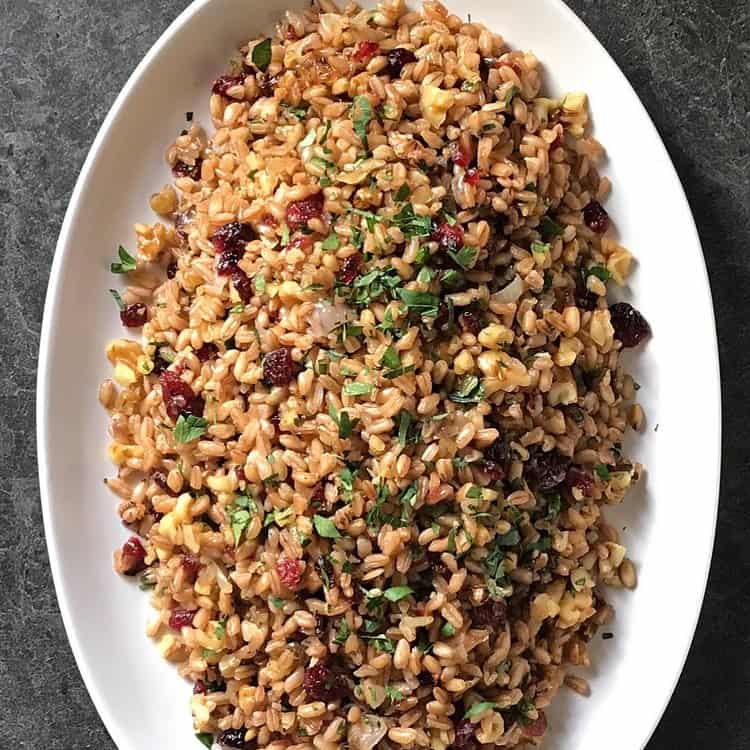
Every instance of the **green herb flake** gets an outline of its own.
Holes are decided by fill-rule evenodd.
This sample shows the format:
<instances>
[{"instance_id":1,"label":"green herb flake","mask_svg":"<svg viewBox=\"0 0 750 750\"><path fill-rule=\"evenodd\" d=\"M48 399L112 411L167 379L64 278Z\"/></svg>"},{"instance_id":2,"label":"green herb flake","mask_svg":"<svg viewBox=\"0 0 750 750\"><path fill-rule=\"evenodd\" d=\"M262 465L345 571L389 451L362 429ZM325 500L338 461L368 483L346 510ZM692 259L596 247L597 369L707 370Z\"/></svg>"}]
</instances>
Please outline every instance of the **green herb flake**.
<instances>
[{"instance_id":1,"label":"green herb flake","mask_svg":"<svg viewBox=\"0 0 750 750\"><path fill-rule=\"evenodd\" d=\"M549 243L545 243L534 241L531 245L531 250L533 254L537 254L542 255L546 254L550 251L551 247Z\"/></svg>"},{"instance_id":2,"label":"green herb flake","mask_svg":"<svg viewBox=\"0 0 750 750\"><path fill-rule=\"evenodd\" d=\"M539 227L543 238L546 240L550 239L551 237L560 236L564 233L564 227L554 221L548 216L544 215L541 220Z\"/></svg>"},{"instance_id":3,"label":"green herb flake","mask_svg":"<svg viewBox=\"0 0 750 750\"><path fill-rule=\"evenodd\" d=\"M361 636L362 639L371 641L377 651L385 653L393 653L395 649L394 645L390 639L384 634L373 636L369 636L365 635Z\"/></svg>"},{"instance_id":4,"label":"green herb flake","mask_svg":"<svg viewBox=\"0 0 750 750\"><path fill-rule=\"evenodd\" d=\"M197 740L207 748L212 748L214 743L214 735L207 733L196 733L195 736Z\"/></svg>"},{"instance_id":5,"label":"green herb flake","mask_svg":"<svg viewBox=\"0 0 750 750\"><path fill-rule=\"evenodd\" d=\"M473 705L467 710L464 716L465 719L472 719L483 714L486 710L497 708L497 704L493 702L481 702Z\"/></svg>"},{"instance_id":6,"label":"green herb flake","mask_svg":"<svg viewBox=\"0 0 750 750\"><path fill-rule=\"evenodd\" d=\"M315 529L320 537L332 539L340 538L341 535L331 519L315 514L313 520Z\"/></svg>"},{"instance_id":7,"label":"green herb flake","mask_svg":"<svg viewBox=\"0 0 750 750\"><path fill-rule=\"evenodd\" d=\"M123 301L121 296L117 290L109 289L109 293L111 294L121 312L125 309L125 304Z\"/></svg>"},{"instance_id":8,"label":"green herb flake","mask_svg":"<svg viewBox=\"0 0 750 750\"><path fill-rule=\"evenodd\" d=\"M335 407L331 404L329 407L329 414L338 427L339 435L342 439L346 439L352 435L354 426L358 423L358 418L352 421L349 416L348 412L343 409L340 413L336 411Z\"/></svg>"},{"instance_id":9,"label":"green herb flake","mask_svg":"<svg viewBox=\"0 0 750 750\"><path fill-rule=\"evenodd\" d=\"M290 238L290 231L288 225L284 223L281 228L281 238L280 243L281 247L285 247L289 244Z\"/></svg>"},{"instance_id":10,"label":"green herb flake","mask_svg":"<svg viewBox=\"0 0 750 750\"><path fill-rule=\"evenodd\" d=\"M370 101L364 96L356 96L353 101L351 109L351 117L355 131L361 140L366 150L368 148L367 135L367 126L374 116Z\"/></svg>"},{"instance_id":11,"label":"green herb flake","mask_svg":"<svg viewBox=\"0 0 750 750\"><path fill-rule=\"evenodd\" d=\"M445 622L441 628L441 635L446 638L452 637L455 633L455 627L451 623Z\"/></svg>"},{"instance_id":12,"label":"green herb flake","mask_svg":"<svg viewBox=\"0 0 750 750\"><path fill-rule=\"evenodd\" d=\"M337 234L333 233L326 237L323 241L321 246L324 251L334 251L340 248L340 240Z\"/></svg>"},{"instance_id":13,"label":"green herb flake","mask_svg":"<svg viewBox=\"0 0 750 750\"><path fill-rule=\"evenodd\" d=\"M548 520L553 520L560 514L562 507L562 501L560 495L553 495L548 499L547 504L547 512L546 516Z\"/></svg>"},{"instance_id":14,"label":"green herb flake","mask_svg":"<svg viewBox=\"0 0 750 750\"><path fill-rule=\"evenodd\" d=\"M253 47L251 58L253 63L259 70L264 71L268 68L272 58L272 43L270 38L266 38Z\"/></svg>"},{"instance_id":15,"label":"green herb flake","mask_svg":"<svg viewBox=\"0 0 750 750\"><path fill-rule=\"evenodd\" d=\"M214 634L216 638L220 640L224 638L226 633L226 621L222 620L217 623L214 628Z\"/></svg>"},{"instance_id":16,"label":"green herb flake","mask_svg":"<svg viewBox=\"0 0 750 750\"><path fill-rule=\"evenodd\" d=\"M479 403L484 397L484 389L478 377L474 375L467 375L460 380L457 389L447 397L455 403L466 404Z\"/></svg>"},{"instance_id":17,"label":"green herb flake","mask_svg":"<svg viewBox=\"0 0 750 750\"><path fill-rule=\"evenodd\" d=\"M177 442L182 443L189 443L201 437L206 431L208 424L206 420L192 415L185 417L182 413L178 418L174 430L174 437Z\"/></svg>"},{"instance_id":18,"label":"green herb flake","mask_svg":"<svg viewBox=\"0 0 750 750\"><path fill-rule=\"evenodd\" d=\"M596 472L600 479L604 481L609 481L611 476L608 466L601 464L596 464L594 468Z\"/></svg>"},{"instance_id":19,"label":"green herb flake","mask_svg":"<svg viewBox=\"0 0 750 750\"><path fill-rule=\"evenodd\" d=\"M396 290L398 295L406 305L409 311L427 317L437 317L440 301L438 297L429 293L400 288Z\"/></svg>"},{"instance_id":20,"label":"green herb flake","mask_svg":"<svg viewBox=\"0 0 750 750\"><path fill-rule=\"evenodd\" d=\"M265 277L259 275L254 278L254 285L257 292L261 294L265 292L267 285Z\"/></svg>"},{"instance_id":21,"label":"green herb flake","mask_svg":"<svg viewBox=\"0 0 750 750\"><path fill-rule=\"evenodd\" d=\"M333 642L338 645L343 645L349 637L351 630L346 620L342 618L338 623L337 632Z\"/></svg>"},{"instance_id":22,"label":"green herb flake","mask_svg":"<svg viewBox=\"0 0 750 750\"><path fill-rule=\"evenodd\" d=\"M115 274L123 274L131 272L136 269L137 262L135 258L130 255L124 247L121 244L118 248L119 261L111 263L110 268L111 272Z\"/></svg>"},{"instance_id":23,"label":"green herb flake","mask_svg":"<svg viewBox=\"0 0 750 750\"><path fill-rule=\"evenodd\" d=\"M394 603L414 593L412 588L408 586L397 586L386 589L383 596L389 601Z\"/></svg>"},{"instance_id":24,"label":"green herb flake","mask_svg":"<svg viewBox=\"0 0 750 750\"><path fill-rule=\"evenodd\" d=\"M512 85L505 97L505 106L508 107L510 106L513 100L520 92L519 86Z\"/></svg>"},{"instance_id":25,"label":"green herb flake","mask_svg":"<svg viewBox=\"0 0 750 750\"><path fill-rule=\"evenodd\" d=\"M481 83L479 79L475 79L471 80L464 80L461 86L461 91L466 92L472 93L476 93L479 89Z\"/></svg>"},{"instance_id":26,"label":"green herb flake","mask_svg":"<svg viewBox=\"0 0 750 750\"><path fill-rule=\"evenodd\" d=\"M387 698L393 702L397 702L403 700L403 693L389 684L385 686L385 693Z\"/></svg>"},{"instance_id":27,"label":"green herb flake","mask_svg":"<svg viewBox=\"0 0 750 750\"><path fill-rule=\"evenodd\" d=\"M595 265L586 269L585 273L586 277L593 275L604 283L606 283L612 278L612 274L605 266L601 265Z\"/></svg>"},{"instance_id":28,"label":"green herb flake","mask_svg":"<svg viewBox=\"0 0 750 750\"><path fill-rule=\"evenodd\" d=\"M448 251L449 257L455 261L462 269L467 270L471 269L476 263L478 258L479 252L478 248L469 246L464 246L456 252L452 251Z\"/></svg>"},{"instance_id":29,"label":"green herb flake","mask_svg":"<svg viewBox=\"0 0 750 750\"><path fill-rule=\"evenodd\" d=\"M373 383L352 382L344 385L343 391L345 395L358 396L367 395L371 394L374 388Z\"/></svg>"},{"instance_id":30,"label":"green herb flake","mask_svg":"<svg viewBox=\"0 0 750 750\"><path fill-rule=\"evenodd\" d=\"M410 189L406 183L404 183L398 189L394 196L394 200L397 202L404 202L410 195Z\"/></svg>"},{"instance_id":31,"label":"green herb flake","mask_svg":"<svg viewBox=\"0 0 750 750\"><path fill-rule=\"evenodd\" d=\"M392 221L393 225L397 226L404 234L406 238L426 236L430 235L432 231L432 220L430 216L422 216L415 214L413 207L410 203L406 203L397 214L393 217Z\"/></svg>"}]
</instances>

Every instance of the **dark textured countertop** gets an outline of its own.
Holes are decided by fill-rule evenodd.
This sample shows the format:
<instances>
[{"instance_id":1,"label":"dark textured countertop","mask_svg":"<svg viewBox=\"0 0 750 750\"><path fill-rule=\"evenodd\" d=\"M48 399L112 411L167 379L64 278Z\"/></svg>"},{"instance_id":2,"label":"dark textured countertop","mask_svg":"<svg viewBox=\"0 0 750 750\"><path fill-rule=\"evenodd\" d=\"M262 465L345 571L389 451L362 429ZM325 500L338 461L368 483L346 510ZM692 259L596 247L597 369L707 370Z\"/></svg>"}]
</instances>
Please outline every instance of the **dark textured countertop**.
<instances>
[{"instance_id":1,"label":"dark textured countertop","mask_svg":"<svg viewBox=\"0 0 750 750\"><path fill-rule=\"evenodd\" d=\"M47 276L63 214L83 159L112 101L139 60L170 21L188 4L186 0L0 0L0 366L0 609L4 623L0 646L0 750L73 750L114 748L90 701L70 652L56 604L44 543L37 484L34 425L35 368ZM571 4L615 58L640 95L664 139L686 189L698 225L710 273L719 330L724 400L724 461L717 545L698 633L677 690L648 750L747 750L750 746L750 543L746 491L750 484L748 398L750 363L750 151L750 1L741 0L574 0ZM675 278L664 280L669 302L685 306L685 325L690 325L690 301L679 296L679 248L674 248ZM682 575L680 560L690 556L690 539L673 539L677 575ZM688 463L700 472L701 457L689 455ZM698 383L695 400L685 408L701 409ZM635 698L625 711L638 710Z\"/></svg>"}]
</instances>

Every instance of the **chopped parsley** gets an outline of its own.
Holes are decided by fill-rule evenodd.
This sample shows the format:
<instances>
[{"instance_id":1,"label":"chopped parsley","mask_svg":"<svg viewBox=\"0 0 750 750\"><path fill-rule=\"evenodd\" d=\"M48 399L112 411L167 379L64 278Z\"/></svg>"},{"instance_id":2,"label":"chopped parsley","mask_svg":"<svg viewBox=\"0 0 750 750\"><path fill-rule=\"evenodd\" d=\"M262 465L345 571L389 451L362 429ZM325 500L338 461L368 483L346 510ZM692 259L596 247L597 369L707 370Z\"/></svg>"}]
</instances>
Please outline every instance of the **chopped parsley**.
<instances>
[{"instance_id":1,"label":"chopped parsley","mask_svg":"<svg viewBox=\"0 0 750 750\"><path fill-rule=\"evenodd\" d=\"M401 691L395 688L388 683L385 687L385 693L387 698L394 702L402 701L403 695Z\"/></svg>"},{"instance_id":2,"label":"chopped parsley","mask_svg":"<svg viewBox=\"0 0 750 750\"><path fill-rule=\"evenodd\" d=\"M178 418L174 430L174 437L177 442L182 443L189 443L201 437L206 431L208 424L205 419L191 415L185 417L182 413Z\"/></svg>"},{"instance_id":3,"label":"chopped parsley","mask_svg":"<svg viewBox=\"0 0 750 750\"><path fill-rule=\"evenodd\" d=\"M238 545L242 534L249 525L254 514L258 513L258 507L254 499L249 496L243 495L236 498L234 504L228 511L229 518L236 546Z\"/></svg>"},{"instance_id":4,"label":"chopped parsley","mask_svg":"<svg viewBox=\"0 0 750 750\"><path fill-rule=\"evenodd\" d=\"M331 519L315 514L313 520L315 529L320 537L333 539L339 538L342 536Z\"/></svg>"},{"instance_id":5,"label":"chopped parsley","mask_svg":"<svg viewBox=\"0 0 750 750\"><path fill-rule=\"evenodd\" d=\"M586 277L590 276L594 276L600 280L605 283L609 281L612 277L611 273L605 266L601 265L595 265L586 269L585 273Z\"/></svg>"},{"instance_id":6,"label":"chopped parsley","mask_svg":"<svg viewBox=\"0 0 750 750\"><path fill-rule=\"evenodd\" d=\"M333 642L338 645L343 645L349 637L351 630L346 620L342 618L338 623L337 632Z\"/></svg>"},{"instance_id":7,"label":"chopped parsley","mask_svg":"<svg viewBox=\"0 0 750 750\"><path fill-rule=\"evenodd\" d=\"M329 414L338 427L339 436L344 440L352 435L354 427L357 423L359 419L351 420L347 411L343 410L338 413L332 403L329 407Z\"/></svg>"},{"instance_id":8,"label":"chopped parsley","mask_svg":"<svg viewBox=\"0 0 750 750\"><path fill-rule=\"evenodd\" d=\"M327 251L331 251L339 249L340 245L340 241L338 235L334 233L332 233L323 241L321 246L323 250Z\"/></svg>"},{"instance_id":9,"label":"chopped parsley","mask_svg":"<svg viewBox=\"0 0 750 750\"><path fill-rule=\"evenodd\" d=\"M489 709L497 708L497 704L493 702L481 702L475 704L469 708L466 712L464 716L465 719L471 719L476 717L480 715Z\"/></svg>"},{"instance_id":10,"label":"chopped parsley","mask_svg":"<svg viewBox=\"0 0 750 750\"><path fill-rule=\"evenodd\" d=\"M120 311L123 311L125 308L125 304L122 299L121 295L114 289L108 289L111 295L115 301Z\"/></svg>"},{"instance_id":11,"label":"chopped parsley","mask_svg":"<svg viewBox=\"0 0 750 750\"><path fill-rule=\"evenodd\" d=\"M270 38L266 38L253 48L251 58L253 63L259 70L264 71L268 68L272 58L272 43Z\"/></svg>"},{"instance_id":12,"label":"chopped parsley","mask_svg":"<svg viewBox=\"0 0 750 750\"><path fill-rule=\"evenodd\" d=\"M448 396L451 401L461 404L466 404L479 403L484 397L484 389L479 379L476 375L465 375L459 382L457 389Z\"/></svg>"},{"instance_id":13,"label":"chopped parsley","mask_svg":"<svg viewBox=\"0 0 750 750\"><path fill-rule=\"evenodd\" d=\"M394 199L397 202L404 202L408 198L410 194L410 190L407 184L405 183L400 186L400 187L395 194Z\"/></svg>"},{"instance_id":14,"label":"chopped parsley","mask_svg":"<svg viewBox=\"0 0 750 750\"><path fill-rule=\"evenodd\" d=\"M595 465L594 468L596 472L600 479L604 481L609 481L611 476L609 469L605 464L600 463Z\"/></svg>"},{"instance_id":15,"label":"chopped parsley","mask_svg":"<svg viewBox=\"0 0 750 750\"><path fill-rule=\"evenodd\" d=\"M360 138L366 150L368 149L367 136L367 126L374 116L371 104L367 97L359 95L355 97L352 103L351 110L351 117L355 131Z\"/></svg>"},{"instance_id":16,"label":"chopped parsley","mask_svg":"<svg viewBox=\"0 0 750 750\"><path fill-rule=\"evenodd\" d=\"M546 240L552 237L563 235L564 227L554 221L550 217L545 215L541 219L539 227L543 238Z\"/></svg>"},{"instance_id":17,"label":"chopped parsley","mask_svg":"<svg viewBox=\"0 0 750 750\"><path fill-rule=\"evenodd\" d=\"M345 395L359 396L371 394L374 388L373 383L352 382L344 385L343 391Z\"/></svg>"},{"instance_id":18,"label":"chopped parsley","mask_svg":"<svg viewBox=\"0 0 750 750\"><path fill-rule=\"evenodd\" d=\"M131 272L136 269L137 262L135 258L130 255L124 247L121 244L118 248L119 261L111 263L110 268L111 272L115 274L123 274Z\"/></svg>"},{"instance_id":19,"label":"chopped parsley","mask_svg":"<svg viewBox=\"0 0 750 750\"><path fill-rule=\"evenodd\" d=\"M371 641L375 647L377 651L385 653L393 653L395 649L394 645L390 639L384 634L374 636L362 635L361 639Z\"/></svg>"},{"instance_id":20,"label":"chopped parsley","mask_svg":"<svg viewBox=\"0 0 750 750\"><path fill-rule=\"evenodd\" d=\"M212 748L214 743L214 735L209 733L203 732L195 734L196 739L207 748Z\"/></svg>"},{"instance_id":21,"label":"chopped parsley","mask_svg":"<svg viewBox=\"0 0 750 750\"><path fill-rule=\"evenodd\" d=\"M452 251L448 251L449 257L455 261L462 269L467 270L473 268L477 261L479 252L478 248L469 246L464 246L456 252Z\"/></svg>"},{"instance_id":22,"label":"chopped parsley","mask_svg":"<svg viewBox=\"0 0 750 750\"><path fill-rule=\"evenodd\" d=\"M383 595L389 601L393 603L397 602L406 597L414 593L413 589L408 586L397 586L386 589Z\"/></svg>"},{"instance_id":23,"label":"chopped parsley","mask_svg":"<svg viewBox=\"0 0 750 750\"><path fill-rule=\"evenodd\" d=\"M440 301L438 297L429 293L399 288L396 293L406 305L409 311L427 317L437 317Z\"/></svg>"},{"instance_id":24,"label":"chopped parsley","mask_svg":"<svg viewBox=\"0 0 750 750\"><path fill-rule=\"evenodd\" d=\"M505 106L508 107L510 106L513 100L520 92L519 86L513 85L509 90L505 98Z\"/></svg>"},{"instance_id":25,"label":"chopped parsley","mask_svg":"<svg viewBox=\"0 0 750 750\"><path fill-rule=\"evenodd\" d=\"M404 234L406 238L426 236L430 235L432 231L432 220L430 216L420 216L415 214L413 207L410 203L406 203L401 209L393 218L392 223L400 229Z\"/></svg>"}]
</instances>

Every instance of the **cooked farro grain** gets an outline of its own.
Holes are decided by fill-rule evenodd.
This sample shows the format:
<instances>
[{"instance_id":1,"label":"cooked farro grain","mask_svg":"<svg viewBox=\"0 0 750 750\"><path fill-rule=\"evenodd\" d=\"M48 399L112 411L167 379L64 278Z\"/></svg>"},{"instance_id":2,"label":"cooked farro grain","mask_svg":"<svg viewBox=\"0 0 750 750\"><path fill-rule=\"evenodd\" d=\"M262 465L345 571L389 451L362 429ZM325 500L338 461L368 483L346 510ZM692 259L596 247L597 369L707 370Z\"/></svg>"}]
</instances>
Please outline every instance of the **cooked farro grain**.
<instances>
[{"instance_id":1,"label":"cooked farro grain","mask_svg":"<svg viewBox=\"0 0 750 750\"><path fill-rule=\"evenodd\" d=\"M128 274L130 286L119 301L126 326L146 315L142 341L112 340L106 352L115 370L98 395L112 417L110 454L119 471L107 484L119 498L119 515L135 533L115 555L115 568L151 589L156 618L147 628L162 653L195 685L191 709L199 739L225 747L317 750L538 745L547 730L544 711L563 682L584 695L589 685L565 666L588 667L587 642L613 616L603 586L635 587L636 571L614 529L602 520L602 506L620 503L641 469L620 454L624 432L645 422L633 379L619 366L620 351L649 335L648 323L625 302L608 308L607 283L625 283L632 255L606 234L610 220L601 203L611 187L595 168L604 150L589 134L585 93L544 98L536 56L507 49L501 37L477 23L466 23L432 0L418 14L391 0L371 11L320 0L307 10L287 13L274 39L252 40L212 87L212 137L192 123L166 153L176 180L151 198L151 207L168 222L136 226L137 258L121 248L113 272Z\"/></svg>"}]
</instances>

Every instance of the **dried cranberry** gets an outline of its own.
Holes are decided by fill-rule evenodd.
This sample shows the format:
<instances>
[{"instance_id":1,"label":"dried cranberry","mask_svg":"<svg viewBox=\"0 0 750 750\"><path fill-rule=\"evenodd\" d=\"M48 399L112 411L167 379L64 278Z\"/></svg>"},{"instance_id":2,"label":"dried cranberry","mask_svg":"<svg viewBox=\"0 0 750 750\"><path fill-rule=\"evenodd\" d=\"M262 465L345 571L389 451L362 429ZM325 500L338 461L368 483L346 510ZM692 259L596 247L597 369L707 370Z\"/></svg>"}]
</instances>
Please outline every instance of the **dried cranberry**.
<instances>
[{"instance_id":1,"label":"dried cranberry","mask_svg":"<svg viewBox=\"0 0 750 750\"><path fill-rule=\"evenodd\" d=\"M607 229L609 225L609 217L607 212L598 201L592 200L583 208L583 218L586 225L593 231L599 234L603 234Z\"/></svg>"},{"instance_id":2,"label":"dried cranberry","mask_svg":"<svg viewBox=\"0 0 750 750\"><path fill-rule=\"evenodd\" d=\"M471 311L464 311L459 317L459 323L463 330L476 336L481 331L481 323L478 313Z\"/></svg>"},{"instance_id":3,"label":"dried cranberry","mask_svg":"<svg viewBox=\"0 0 750 750\"><path fill-rule=\"evenodd\" d=\"M532 737L540 737L544 735L547 729L547 720L543 711L537 709L538 715L537 719L527 724L523 728L523 734Z\"/></svg>"},{"instance_id":4,"label":"dried cranberry","mask_svg":"<svg viewBox=\"0 0 750 750\"><path fill-rule=\"evenodd\" d=\"M464 182L475 187L479 182L481 175L480 171L476 168L471 168L466 171L464 178Z\"/></svg>"},{"instance_id":5,"label":"dried cranberry","mask_svg":"<svg viewBox=\"0 0 750 750\"><path fill-rule=\"evenodd\" d=\"M200 395L196 395L190 386L173 371L166 370L160 374L160 382L162 389L162 396L168 416L175 421L182 415L202 416L204 407L204 400Z\"/></svg>"},{"instance_id":6,"label":"dried cranberry","mask_svg":"<svg viewBox=\"0 0 750 750\"><path fill-rule=\"evenodd\" d=\"M649 324L639 311L628 303L622 302L612 305L609 309L611 322L614 329L615 338L621 341L623 347L627 348L636 346L644 339L651 335L651 329Z\"/></svg>"},{"instance_id":7,"label":"dried cranberry","mask_svg":"<svg viewBox=\"0 0 750 750\"><path fill-rule=\"evenodd\" d=\"M371 41L360 41L357 45L353 57L359 62L366 62L368 61L379 52L379 46L377 42Z\"/></svg>"},{"instance_id":8,"label":"dried cranberry","mask_svg":"<svg viewBox=\"0 0 750 750\"><path fill-rule=\"evenodd\" d=\"M170 613L169 622L169 627L175 630L179 630L183 627L192 626L194 618L198 610L175 609Z\"/></svg>"},{"instance_id":9,"label":"dried cranberry","mask_svg":"<svg viewBox=\"0 0 750 750\"><path fill-rule=\"evenodd\" d=\"M242 269L237 267L232 270L231 277L235 288L243 304L249 304L255 293L253 282Z\"/></svg>"},{"instance_id":10,"label":"dried cranberry","mask_svg":"<svg viewBox=\"0 0 750 750\"><path fill-rule=\"evenodd\" d=\"M565 146L565 137L564 130L560 129L557 134L555 139L550 145L551 150L552 149Z\"/></svg>"},{"instance_id":11,"label":"dried cranberry","mask_svg":"<svg viewBox=\"0 0 750 750\"><path fill-rule=\"evenodd\" d=\"M192 166L183 161L178 160L172 168L172 172L175 177L188 177L196 181L200 180L202 160L201 158L197 158Z\"/></svg>"},{"instance_id":12,"label":"dried cranberry","mask_svg":"<svg viewBox=\"0 0 750 750\"><path fill-rule=\"evenodd\" d=\"M299 583L302 572L302 566L300 561L296 559L285 557L281 557L277 560L276 567L279 577L284 585L290 589L294 589Z\"/></svg>"},{"instance_id":13,"label":"dried cranberry","mask_svg":"<svg viewBox=\"0 0 750 750\"><path fill-rule=\"evenodd\" d=\"M133 303L125 307L120 312L120 318L123 325L127 327L134 328L142 327L147 322L147 308L145 304L141 303Z\"/></svg>"},{"instance_id":14,"label":"dried cranberry","mask_svg":"<svg viewBox=\"0 0 750 750\"><path fill-rule=\"evenodd\" d=\"M216 345L212 343L206 343L195 352L197 357L202 364L215 356L218 351L218 349Z\"/></svg>"},{"instance_id":15,"label":"dried cranberry","mask_svg":"<svg viewBox=\"0 0 750 750\"><path fill-rule=\"evenodd\" d=\"M525 476L531 485L543 492L552 491L564 481L570 464L570 459L553 450L546 452L537 449L533 449L528 460L525 465Z\"/></svg>"},{"instance_id":16,"label":"dried cranberry","mask_svg":"<svg viewBox=\"0 0 750 750\"><path fill-rule=\"evenodd\" d=\"M505 469L497 463L486 460L482 462L481 467L482 471L488 476L488 480L492 483L501 482L505 477Z\"/></svg>"},{"instance_id":17,"label":"dried cranberry","mask_svg":"<svg viewBox=\"0 0 750 750\"><path fill-rule=\"evenodd\" d=\"M433 322L433 328L439 330L443 330L450 321L450 308L445 302L441 302L438 307L438 313Z\"/></svg>"},{"instance_id":18,"label":"dried cranberry","mask_svg":"<svg viewBox=\"0 0 750 750\"><path fill-rule=\"evenodd\" d=\"M287 384L293 380L296 372L296 365L292 358L290 350L282 347L267 354L263 361L263 379L272 385L277 386L282 386Z\"/></svg>"},{"instance_id":19,"label":"dried cranberry","mask_svg":"<svg viewBox=\"0 0 750 750\"><path fill-rule=\"evenodd\" d=\"M306 226L308 221L313 218L321 218L324 206L324 194L320 192L306 198L292 203L287 207L287 223L290 229L295 230Z\"/></svg>"},{"instance_id":20,"label":"dried cranberry","mask_svg":"<svg viewBox=\"0 0 750 750\"><path fill-rule=\"evenodd\" d=\"M166 271L167 278L172 279L175 277L178 269L178 265L176 260L172 260L167 266Z\"/></svg>"},{"instance_id":21,"label":"dried cranberry","mask_svg":"<svg viewBox=\"0 0 750 750\"><path fill-rule=\"evenodd\" d=\"M303 685L305 691L311 700L329 702L337 699L342 693L343 685L340 676L331 671L324 663L320 662L306 669L304 674Z\"/></svg>"},{"instance_id":22,"label":"dried cranberry","mask_svg":"<svg viewBox=\"0 0 750 750\"><path fill-rule=\"evenodd\" d=\"M239 729L229 729L222 732L218 739L219 746L220 745L227 748L237 748L244 750L246 747L245 737L247 730L243 728Z\"/></svg>"},{"instance_id":23,"label":"dried cranberry","mask_svg":"<svg viewBox=\"0 0 750 750\"><path fill-rule=\"evenodd\" d=\"M485 459L506 467L511 458L511 454L509 446L507 442L501 438L499 438L484 450L484 455Z\"/></svg>"},{"instance_id":24,"label":"dried cranberry","mask_svg":"<svg viewBox=\"0 0 750 750\"><path fill-rule=\"evenodd\" d=\"M185 578L192 583L196 578L201 566L199 558L192 554L184 554L181 563Z\"/></svg>"},{"instance_id":25,"label":"dried cranberry","mask_svg":"<svg viewBox=\"0 0 750 750\"><path fill-rule=\"evenodd\" d=\"M578 488L584 495L588 495L594 485L594 479L592 473L581 467L576 465L571 465L568 470L565 479L566 486L573 488Z\"/></svg>"},{"instance_id":26,"label":"dried cranberry","mask_svg":"<svg viewBox=\"0 0 750 750\"><path fill-rule=\"evenodd\" d=\"M197 680L194 684L193 691L192 691L194 695L203 694L207 692L205 683L201 680Z\"/></svg>"},{"instance_id":27,"label":"dried cranberry","mask_svg":"<svg viewBox=\"0 0 750 750\"><path fill-rule=\"evenodd\" d=\"M119 557L119 571L128 576L133 576L145 569L145 562L146 551L138 537L132 536L122 546Z\"/></svg>"},{"instance_id":28,"label":"dried cranberry","mask_svg":"<svg viewBox=\"0 0 750 750\"><path fill-rule=\"evenodd\" d=\"M472 741L474 737L475 727L470 719L462 719L455 725L455 738L452 747L461 750L469 747L474 744Z\"/></svg>"},{"instance_id":29,"label":"dried cranberry","mask_svg":"<svg viewBox=\"0 0 750 750\"><path fill-rule=\"evenodd\" d=\"M507 619L507 606L505 602L501 600L489 599L481 605L472 609L471 614L473 623L479 627L490 627L496 629L501 629L505 626Z\"/></svg>"},{"instance_id":30,"label":"dried cranberry","mask_svg":"<svg viewBox=\"0 0 750 750\"><path fill-rule=\"evenodd\" d=\"M244 252L244 244L255 238L255 232L249 224L241 224L238 222L233 222L220 227L211 237L211 241L215 248L218 254L222 254L228 251L235 251L235 254L239 253L238 260Z\"/></svg>"},{"instance_id":31,"label":"dried cranberry","mask_svg":"<svg viewBox=\"0 0 750 750\"><path fill-rule=\"evenodd\" d=\"M212 87L212 92L221 95L226 96L229 89L235 86L242 85L244 81L244 76L234 76L224 75L215 80Z\"/></svg>"},{"instance_id":32,"label":"dried cranberry","mask_svg":"<svg viewBox=\"0 0 750 750\"><path fill-rule=\"evenodd\" d=\"M358 277L363 260L363 256L359 253L348 256L344 259L338 272L337 279L344 284L350 284Z\"/></svg>"},{"instance_id":33,"label":"dried cranberry","mask_svg":"<svg viewBox=\"0 0 750 750\"><path fill-rule=\"evenodd\" d=\"M284 34L285 39L292 41L296 41L298 38L297 33L295 29L291 24L287 24Z\"/></svg>"},{"instance_id":34,"label":"dried cranberry","mask_svg":"<svg viewBox=\"0 0 750 750\"><path fill-rule=\"evenodd\" d=\"M461 146L457 140L450 143L449 150L450 159L455 165L465 169L469 164L471 160L471 156L470 152Z\"/></svg>"},{"instance_id":35,"label":"dried cranberry","mask_svg":"<svg viewBox=\"0 0 750 750\"><path fill-rule=\"evenodd\" d=\"M387 56L388 62L387 70L391 78L399 78L402 70L404 66L410 63L416 62L417 59L413 51L403 48L398 47L390 51Z\"/></svg>"},{"instance_id":36,"label":"dried cranberry","mask_svg":"<svg viewBox=\"0 0 750 750\"><path fill-rule=\"evenodd\" d=\"M446 251L455 252L463 246L463 231L461 227L457 225L451 225L447 223L441 223L432 231L431 239L437 242L441 251L448 252Z\"/></svg>"}]
</instances>

